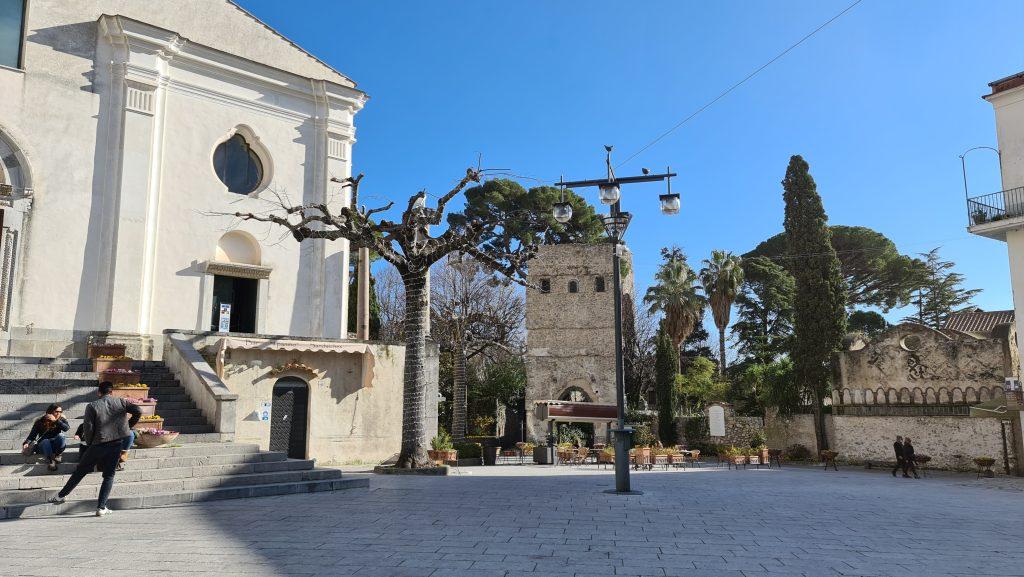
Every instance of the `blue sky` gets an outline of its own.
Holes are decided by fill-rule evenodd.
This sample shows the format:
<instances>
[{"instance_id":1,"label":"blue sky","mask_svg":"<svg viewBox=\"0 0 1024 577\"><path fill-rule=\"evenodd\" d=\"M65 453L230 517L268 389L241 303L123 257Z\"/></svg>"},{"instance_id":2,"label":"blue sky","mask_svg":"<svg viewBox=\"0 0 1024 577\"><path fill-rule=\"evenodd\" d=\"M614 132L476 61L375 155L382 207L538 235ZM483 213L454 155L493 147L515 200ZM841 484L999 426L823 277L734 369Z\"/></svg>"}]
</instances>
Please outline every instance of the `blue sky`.
<instances>
[{"instance_id":1,"label":"blue sky","mask_svg":"<svg viewBox=\"0 0 1024 577\"><path fill-rule=\"evenodd\" d=\"M755 2L609 1L417 2L239 0L241 5L357 82L372 98L357 120L356 171L365 172L364 194L401 200L422 187L439 194L482 154L484 165L543 180L598 177L603 173L603 144L614 144L620 161L850 4L852 0ZM638 287L642 293L652 278L662 245L683 246L695 269L713 248L743 253L782 228L781 182L790 154L807 158L832 223L868 226L892 238L904 253L921 253L939 245L972 287L985 289L975 303L986 309L1012 308L1005 243L968 235L959 153L976 145L996 145L992 108L979 97L988 92L987 82L1024 70L1024 44L1020 40L1024 1L864 0L860 5L620 170L619 175L670 166L680 174L672 187L682 194L683 212L674 218L659 215L656 184L627 188L622 205L635 216L627 239L634 253ZM972 194L999 191L996 155L980 150L967 157Z\"/></svg>"}]
</instances>

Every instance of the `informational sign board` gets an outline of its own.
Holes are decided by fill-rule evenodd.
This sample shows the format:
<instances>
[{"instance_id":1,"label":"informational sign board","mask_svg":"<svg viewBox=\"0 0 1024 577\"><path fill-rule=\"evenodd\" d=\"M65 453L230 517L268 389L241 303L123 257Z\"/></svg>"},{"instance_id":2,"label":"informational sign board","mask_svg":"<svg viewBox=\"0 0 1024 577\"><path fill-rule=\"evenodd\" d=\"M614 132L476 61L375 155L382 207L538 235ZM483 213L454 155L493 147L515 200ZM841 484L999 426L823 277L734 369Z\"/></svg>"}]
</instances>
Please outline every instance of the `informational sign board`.
<instances>
[{"instance_id":1,"label":"informational sign board","mask_svg":"<svg viewBox=\"0 0 1024 577\"><path fill-rule=\"evenodd\" d=\"M260 407L259 412L260 421L269 422L271 413L272 406L271 402L265 402L262 402Z\"/></svg>"},{"instance_id":2,"label":"informational sign board","mask_svg":"<svg viewBox=\"0 0 1024 577\"><path fill-rule=\"evenodd\" d=\"M725 425L724 408L718 405L712 405L708 410L710 437L724 437L726 433L725 430Z\"/></svg>"},{"instance_id":3,"label":"informational sign board","mask_svg":"<svg viewBox=\"0 0 1024 577\"><path fill-rule=\"evenodd\" d=\"M219 317L218 328L219 332L230 332L230 327L231 311L232 305L229 303L221 303L219 307Z\"/></svg>"}]
</instances>

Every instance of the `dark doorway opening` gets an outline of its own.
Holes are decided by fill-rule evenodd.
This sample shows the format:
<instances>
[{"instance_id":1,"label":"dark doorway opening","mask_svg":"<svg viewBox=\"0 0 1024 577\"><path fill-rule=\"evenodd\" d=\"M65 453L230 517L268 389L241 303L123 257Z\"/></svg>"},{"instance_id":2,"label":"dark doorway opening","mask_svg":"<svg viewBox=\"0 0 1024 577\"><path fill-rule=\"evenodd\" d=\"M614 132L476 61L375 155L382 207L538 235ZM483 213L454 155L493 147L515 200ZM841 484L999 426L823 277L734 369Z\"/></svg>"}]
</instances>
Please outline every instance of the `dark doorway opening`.
<instances>
[{"instance_id":1,"label":"dark doorway opening","mask_svg":"<svg viewBox=\"0 0 1024 577\"><path fill-rule=\"evenodd\" d=\"M273 388L271 419L270 451L286 452L289 458L298 459L306 459L306 444L308 413L308 385L301 379L294 377L286 377L278 380Z\"/></svg>"},{"instance_id":2,"label":"dark doorway opening","mask_svg":"<svg viewBox=\"0 0 1024 577\"><path fill-rule=\"evenodd\" d=\"M258 285L258 280L237 277L214 275L213 306L211 325L211 331L219 331L220 309L220 304L231 304L230 332L249 333L256 333L256 320Z\"/></svg>"}]
</instances>

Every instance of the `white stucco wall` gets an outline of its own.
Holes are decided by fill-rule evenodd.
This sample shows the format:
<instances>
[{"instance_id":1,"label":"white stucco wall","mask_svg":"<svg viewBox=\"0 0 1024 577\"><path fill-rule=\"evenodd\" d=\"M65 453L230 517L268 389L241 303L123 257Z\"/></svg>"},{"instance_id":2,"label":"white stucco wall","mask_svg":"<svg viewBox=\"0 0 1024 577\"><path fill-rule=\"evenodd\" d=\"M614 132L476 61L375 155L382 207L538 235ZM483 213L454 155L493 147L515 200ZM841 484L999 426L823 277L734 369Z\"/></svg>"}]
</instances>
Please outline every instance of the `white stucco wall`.
<instances>
[{"instance_id":1,"label":"white stucco wall","mask_svg":"<svg viewBox=\"0 0 1024 577\"><path fill-rule=\"evenodd\" d=\"M1024 86L1020 86L985 98L992 104L995 114L998 145L1001 155L1002 180L1003 190L1024 187Z\"/></svg>"},{"instance_id":2,"label":"white stucco wall","mask_svg":"<svg viewBox=\"0 0 1024 577\"><path fill-rule=\"evenodd\" d=\"M166 328L209 329L212 277L203 273L203 262L214 259L218 238L233 227L250 232L261 244L264 265L274 268L262 285L260 332L312 336L343 337L347 262L346 243L296 242L267 227L212 214L266 209L273 190L307 201L329 197L344 202L329 178L349 176L354 116L366 99L350 80L313 59L226 0L180 0L172 3L141 0L75 1L33 0L29 16L24 70L0 69L0 140L12 142L30 173L31 207L18 223L20 238L9 334L0 337L53 342L47 350L7 350L13 353L61 354L61 342L94 330L158 335ZM213 148L240 125L248 126L269 155L264 164L273 167L267 189L254 199L228 192L212 170ZM152 98L146 107L131 106L129 90L138 90Z\"/></svg>"}]
</instances>

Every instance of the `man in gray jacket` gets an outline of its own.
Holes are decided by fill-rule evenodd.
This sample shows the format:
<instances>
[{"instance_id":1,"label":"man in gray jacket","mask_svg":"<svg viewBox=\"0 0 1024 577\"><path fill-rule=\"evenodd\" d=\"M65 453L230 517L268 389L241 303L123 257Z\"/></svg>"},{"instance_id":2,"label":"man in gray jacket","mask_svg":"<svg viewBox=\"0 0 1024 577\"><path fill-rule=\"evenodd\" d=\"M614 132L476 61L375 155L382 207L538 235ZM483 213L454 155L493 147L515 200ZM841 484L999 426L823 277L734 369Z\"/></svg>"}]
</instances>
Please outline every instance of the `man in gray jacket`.
<instances>
[{"instance_id":1,"label":"man in gray jacket","mask_svg":"<svg viewBox=\"0 0 1024 577\"><path fill-rule=\"evenodd\" d=\"M113 384L109 382L102 382L98 388L99 399L89 404L86 408L84 417L82 441L88 445L88 449L81 457L77 467L61 491L49 501L55 504L64 503L67 497L87 474L99 467L102 472L103 479L98 498L96 516L103 516L110 512L106 504L112 488L115 474L124 439L130 435L130 430L138 421L141 416L141 411L138 406L121 398L112 396Z\"/></svg>"}]
</instances>

